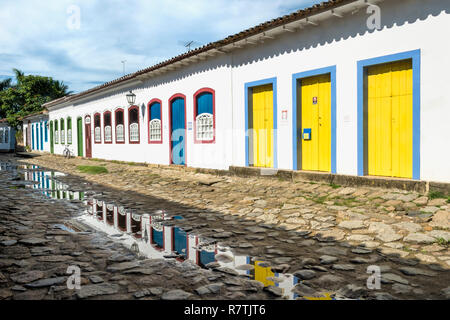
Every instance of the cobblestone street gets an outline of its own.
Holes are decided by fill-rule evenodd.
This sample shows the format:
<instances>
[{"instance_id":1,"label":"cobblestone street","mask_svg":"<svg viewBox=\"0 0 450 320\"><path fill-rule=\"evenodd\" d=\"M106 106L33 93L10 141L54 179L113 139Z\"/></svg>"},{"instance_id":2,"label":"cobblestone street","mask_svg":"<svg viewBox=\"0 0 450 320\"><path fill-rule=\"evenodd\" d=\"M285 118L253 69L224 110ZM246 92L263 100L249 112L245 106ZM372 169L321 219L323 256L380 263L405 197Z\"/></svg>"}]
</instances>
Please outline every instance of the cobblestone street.
<instances>
[{"instance_id":1,"label":"cobblestone street","mask_svg":"<svg viewBox=\"0 0 450 320\"><path fill-rule=\"evenodd\" d=\"M0 175L0 299L292 299L301 298L370 299L450 299L450 219L450 205L445 198L430 199L427 195L410 192L362 187L357 188L309 182L292 182L274 178L221 176L199 173L189 168L147 166L97 160L69 159L46 154L30 159L22 159L0 154L1 167ZM119 230L113 232L93 222L86 208L93 202L122 206L138 215L147 214L151 216L166 213L168 218L162 225L176 228L216 246L215 260L202 267L182 257L181 252L156 258L133 251L133 242L143 251L147 237L137 238ZM65 173L54 177L70 191L85 194L83 199L59 199L43 195L43 190L25 187L24 174L52 170ZM81 290L69 290L66 285L68 266L79 266L81 270ZM381 271L381 289L371 290L366 287L369 266L378 266ZM109 173L93 175L81 173L76 167L81 165L103 166ZM37 165L41 168L15 166L18 159L21 164Z\"/></svg>"}]
</instances>

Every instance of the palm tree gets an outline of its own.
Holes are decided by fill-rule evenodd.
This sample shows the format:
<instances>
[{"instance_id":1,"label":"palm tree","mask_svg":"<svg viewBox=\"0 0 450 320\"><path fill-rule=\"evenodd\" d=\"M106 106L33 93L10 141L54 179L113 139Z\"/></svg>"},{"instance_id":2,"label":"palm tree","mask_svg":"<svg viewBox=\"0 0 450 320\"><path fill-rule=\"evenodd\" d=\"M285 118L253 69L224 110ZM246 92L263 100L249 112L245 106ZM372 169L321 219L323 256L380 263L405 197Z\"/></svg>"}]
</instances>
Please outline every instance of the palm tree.
<instances>
[{"instance_id":1,"label":"palm tree","mask_svg":"<svg viewBox=\"0 0 450 320\"><path fill-rule=\"evenodd\" d=\"M10 78L6 79L5 79L1 81L0 82L0 91L2 91L11 87L12 79Z\"/></svg>"}]
</instances>

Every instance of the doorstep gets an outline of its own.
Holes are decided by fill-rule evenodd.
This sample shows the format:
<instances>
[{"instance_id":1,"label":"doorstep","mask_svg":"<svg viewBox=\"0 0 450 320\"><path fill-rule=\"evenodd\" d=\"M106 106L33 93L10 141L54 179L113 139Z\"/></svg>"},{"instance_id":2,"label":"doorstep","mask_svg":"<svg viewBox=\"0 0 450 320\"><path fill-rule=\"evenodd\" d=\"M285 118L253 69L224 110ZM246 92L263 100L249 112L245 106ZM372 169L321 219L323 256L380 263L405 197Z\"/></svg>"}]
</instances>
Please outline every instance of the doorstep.
<instances>
[{"instance_id":1,"label":"doorstep","mask_svg":"<svg viewBox=\"0 0 450 320\"><path fill-rule=\"evenodd\" d=\"M251 167L244 167L230 166L229 171L234 175L244 177L256 177L256 176L286 180L290 180L294 182L300 181L319 182L347 186L352 186L356 187L361 186L374 187L386 189L397 189L425 194L431 190L435 191L439 191L446 195L450 195L450 183L446 183L388 177L370 176L357 176L327 173L325 172L281 170Z\"/></svg>"}]
</instances>

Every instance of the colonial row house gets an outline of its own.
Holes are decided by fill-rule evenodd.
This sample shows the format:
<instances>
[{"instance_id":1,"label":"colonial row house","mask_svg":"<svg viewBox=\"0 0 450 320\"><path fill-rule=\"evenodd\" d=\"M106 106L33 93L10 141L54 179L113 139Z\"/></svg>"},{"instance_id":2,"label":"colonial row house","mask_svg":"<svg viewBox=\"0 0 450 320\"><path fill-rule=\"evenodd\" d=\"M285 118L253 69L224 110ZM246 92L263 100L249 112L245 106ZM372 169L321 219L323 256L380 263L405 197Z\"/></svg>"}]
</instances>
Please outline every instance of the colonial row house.
<instances>
[{"instance_id":1,"label":"colonial row house","mask_svg":"<svg viewBox=\"0 0 450 320\"><path fill-rule=\"evenodd\" d=\"M47 110L35 113L22 118L23 126L23 143L30 151L51 152L50 145L50 136L53 132L49 126L49 115Z\"/></svg>"},{"instance_id":2,"label":"colonial row house","mask_svg":"<svg viewBox=\"0 0 450 320\"><path fill-rule=\"evenodd\" d=\"M227 169L231 166L313 171L356 176L379 176L443 182L450 182L450 107L449 81L444 79L450 68L450 43L439 38L445 30L450 30L450 2L446 0L401 0L393 1L361 0L333 0L283 16L195 49L158 64L85 91L44 104L48 111L48 123L43 119L30 132L36 131L37 147L51 152L61 155L67 144L77 156L167 165L171 164L202 168ZM50 131L42 139L41 124Z\"/></svg>"},{"instance_id":3,"label":"colonial row house","mask_svg":"<svg viewBox=\"0 0 450 320\"><path fill-rule=\"evenodd\" d=\"M16 151L15 150L15 146L16 142L15 137L16 130L12 127L9 124L6 119L0 119L0 152L7 153Z\"/></svg>"}]
</instances>

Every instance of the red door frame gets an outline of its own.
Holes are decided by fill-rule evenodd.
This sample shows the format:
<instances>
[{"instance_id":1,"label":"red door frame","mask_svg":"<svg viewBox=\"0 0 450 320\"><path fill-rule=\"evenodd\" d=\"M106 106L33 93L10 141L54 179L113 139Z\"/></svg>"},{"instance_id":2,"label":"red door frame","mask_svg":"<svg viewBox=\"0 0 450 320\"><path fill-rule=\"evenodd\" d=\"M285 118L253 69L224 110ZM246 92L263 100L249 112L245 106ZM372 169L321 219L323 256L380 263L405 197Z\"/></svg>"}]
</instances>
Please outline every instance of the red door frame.
<instances>
[{"instance_id":1,"label":"red door frame","mask_svg":"<svg viewBox=\"0 0 450 320\"><path fill-rule=\"evenodd\" d=\"M185 158L185 162L184 166L187 167L187 126L186 101L186 97L184 94L178 93L170 97L168 105L169 119L169 165L173 165L172 160L172 114L171 109L172 105L172 101L176 99L176 98L180 98L184 99L184 118L185 134L184 138Z\"/></svg>"},{"instance_id":2,"label":"red door frame","mask_svg":"<svg viewBox=\"0 0 450 320\"><path fill-rule=\"evenodd\" d=\"M92 118L90 115L86 115L88 116L85 116L85 146L86 158L92 158L92 149L91 130ZM90 121L88 125L86 122L86 120L89 116Z\"/></svg>"}]
</instances>

